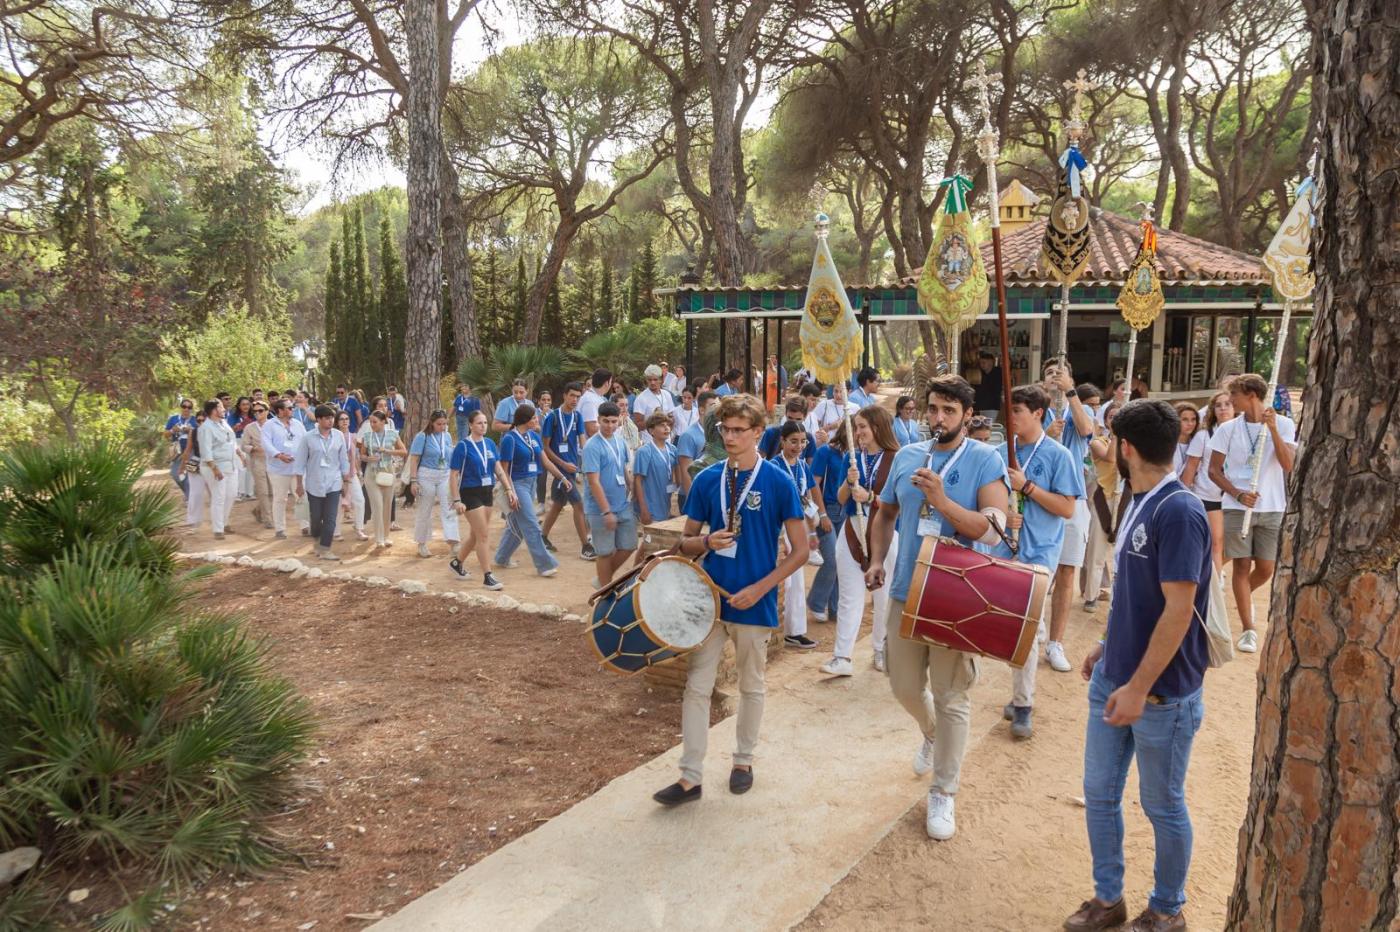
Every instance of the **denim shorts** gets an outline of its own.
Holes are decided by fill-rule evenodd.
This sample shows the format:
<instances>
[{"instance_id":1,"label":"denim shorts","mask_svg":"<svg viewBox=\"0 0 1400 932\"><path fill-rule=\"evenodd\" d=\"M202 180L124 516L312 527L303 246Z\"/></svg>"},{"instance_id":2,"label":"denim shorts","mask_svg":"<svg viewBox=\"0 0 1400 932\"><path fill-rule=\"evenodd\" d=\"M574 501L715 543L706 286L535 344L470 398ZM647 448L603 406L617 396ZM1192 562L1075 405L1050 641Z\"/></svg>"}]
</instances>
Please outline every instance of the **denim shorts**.
<instances>
[{"instance_id":1,"label":"denim shorts","mask_svg":"<svg viewBox=\"0 0 1400 932\"><path fill-rule=\"evenodd\" d=\"M624 511L615 513L618 525L612 530L607 529L603 515L588 515L587 519L592 536L594 549L598 556L608 556L617 551L635 550L638 543L638 524L635 515L629 507Z\"/></svg>"}]
</instances>

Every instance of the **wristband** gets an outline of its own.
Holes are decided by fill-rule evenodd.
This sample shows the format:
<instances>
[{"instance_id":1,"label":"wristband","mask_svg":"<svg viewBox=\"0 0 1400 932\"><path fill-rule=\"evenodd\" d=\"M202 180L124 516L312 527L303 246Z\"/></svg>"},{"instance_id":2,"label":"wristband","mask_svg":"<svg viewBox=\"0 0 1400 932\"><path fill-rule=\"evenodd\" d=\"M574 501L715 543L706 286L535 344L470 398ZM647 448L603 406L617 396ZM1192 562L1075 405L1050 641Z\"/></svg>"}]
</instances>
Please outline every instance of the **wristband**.
<instances>
[{"instance_id":1,"label":"wristband","mask_svg":"<svg viewBox=\"0 0 1400 932\"><path fill-rule=\"evenodd\" d=\"M711 534L705 534L702 539L703 549L707 552L711 550L710 541Z\"/></svg>"}]
</instances>

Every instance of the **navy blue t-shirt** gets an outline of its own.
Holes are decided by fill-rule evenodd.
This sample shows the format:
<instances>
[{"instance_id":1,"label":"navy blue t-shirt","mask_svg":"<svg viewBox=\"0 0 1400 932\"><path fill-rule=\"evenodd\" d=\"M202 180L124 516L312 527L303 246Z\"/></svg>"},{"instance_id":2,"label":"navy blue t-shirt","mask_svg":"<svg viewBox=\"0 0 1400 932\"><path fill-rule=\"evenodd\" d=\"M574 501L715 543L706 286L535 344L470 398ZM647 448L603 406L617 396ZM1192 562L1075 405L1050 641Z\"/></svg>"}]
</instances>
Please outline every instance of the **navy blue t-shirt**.
<instances>
[{"instance_id":1,"label":"navy blue t-shirt","mask_svg":"<svg viewBox=\"0 0 1400 932\"><path fill-rule=\"evenodd\" d=\"M837 495L840 485L845 482L849 465L848 458L838 450L828 445L823 445L818 449L811 466L814 479L820 479L822 483L822 495L828 515L834 516L842 510Z\"/></svg>"},{"instance_id":2,"label":"navy blue t-shirt","mask_svg":"<svg viewBox=\"0 0 1400 932\"><path fill-rule=\"evenodd\" d=\"M760 472L738 510L741 516L736 556L726 557L712 551L704 556L703 567L714 583L727 592L736 593L772 572L777 565L779 536L786 521L804 517L796 486L784 469L760 458L756 467ZM726 464L716 462L696 476L685 502L685 514L715 532L725 527L725 516L721 506L720 487ZM727 599L722 599L720 617L725 622L777 628L777 587L767 592L754 606L743 610L731 608ZM741 492L749 482L751 472L743 471L734 476L735 488Z\"/></svg>"},{"instance_id":3,"label":"navy blue t-shirt","mask_svg":"<svg viewBox=\"0 0 1400 932\"><path fill-rule=\"evenodd\" d=\"M1200 619L1194 617L1177 653L1148 692L1165 697L1187 696L1201 687L1209 661L1208 637L1203 622L1207 612L1212 569L1211 533L1202 502L1173 477L1154 493L1136 494L1120 534L1112 599L1102 660L1104 676L1119 687L1129 681L1138 667L1165 606L1161 582L1197 581L1195 609Z\"/></svg>"}]
</instances>

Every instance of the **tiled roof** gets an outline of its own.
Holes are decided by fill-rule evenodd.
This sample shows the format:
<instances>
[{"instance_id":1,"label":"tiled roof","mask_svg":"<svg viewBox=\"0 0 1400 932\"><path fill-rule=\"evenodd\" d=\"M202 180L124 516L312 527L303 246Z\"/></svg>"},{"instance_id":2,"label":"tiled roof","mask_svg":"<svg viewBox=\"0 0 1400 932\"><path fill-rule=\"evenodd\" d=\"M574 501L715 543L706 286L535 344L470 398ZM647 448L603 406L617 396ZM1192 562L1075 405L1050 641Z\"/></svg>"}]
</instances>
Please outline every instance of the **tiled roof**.
<instances>
[{"instance_id":1,"label":"tiled roof","mask_svg":"<svg viewBox=\"0 0 1400 932\"><path fill-rule=\"evenodd\" d=\"M1201 239L1158 227L1157 268L1164 284L1191 282L1249 283L1266 281L1265 269L1259 258ZM1090 223L1091 235L1089 263L1081 277L1081 281L1120 282L1125 279L1140 245L1141 229L1137 220L1094 208ZM1039 218L1005 237L1002 242L1005 280L1009 283L1054 283L1054 278L1044 271L1040 258L1047 220ZM981 246L985 263L990 276L994 257L989 237ZM916 283L920 270L916 270L900 284Z\"/></svg>"}]
</instances>

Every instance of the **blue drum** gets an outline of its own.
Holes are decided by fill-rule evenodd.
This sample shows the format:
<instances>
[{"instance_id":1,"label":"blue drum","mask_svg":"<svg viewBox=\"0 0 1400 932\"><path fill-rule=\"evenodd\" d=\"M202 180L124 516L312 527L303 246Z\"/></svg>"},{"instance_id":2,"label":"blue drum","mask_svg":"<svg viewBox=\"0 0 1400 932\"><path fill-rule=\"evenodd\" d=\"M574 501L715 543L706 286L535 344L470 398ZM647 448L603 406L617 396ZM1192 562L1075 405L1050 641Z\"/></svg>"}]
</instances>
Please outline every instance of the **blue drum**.
<instances>
[{"instance_id":1,"label":"blue drum","mask_svg":"<svg viewBox=\"0 0 1400 932\"><path fill-rule=\"evenodd\" d=\"M657 556L591 596L592 618L588 631L589 641L605 668L624 675L636 674L649 666L685 653L700 646L709 635L719 615L720 592L703 570L691 560L677 556Z\"/></svg>"}]
</instances>

